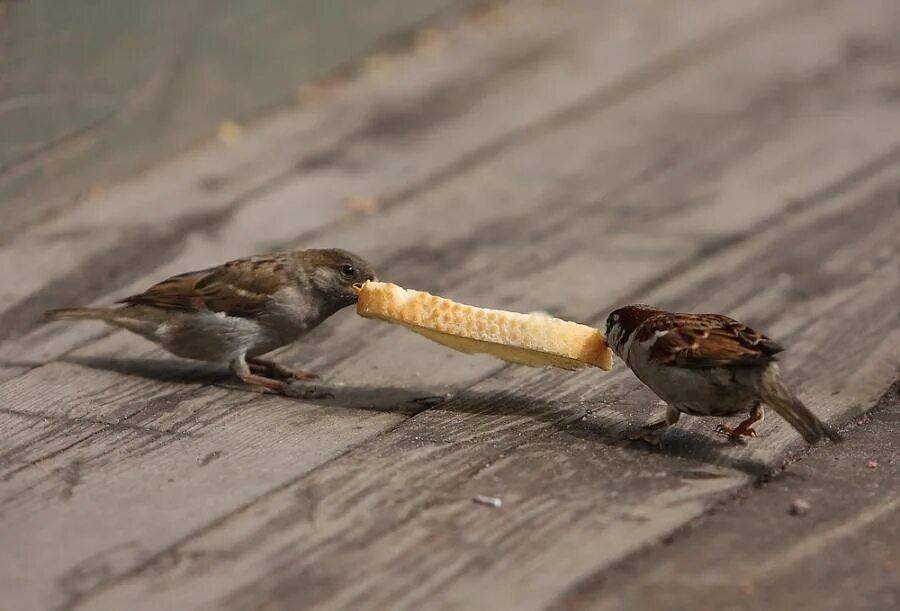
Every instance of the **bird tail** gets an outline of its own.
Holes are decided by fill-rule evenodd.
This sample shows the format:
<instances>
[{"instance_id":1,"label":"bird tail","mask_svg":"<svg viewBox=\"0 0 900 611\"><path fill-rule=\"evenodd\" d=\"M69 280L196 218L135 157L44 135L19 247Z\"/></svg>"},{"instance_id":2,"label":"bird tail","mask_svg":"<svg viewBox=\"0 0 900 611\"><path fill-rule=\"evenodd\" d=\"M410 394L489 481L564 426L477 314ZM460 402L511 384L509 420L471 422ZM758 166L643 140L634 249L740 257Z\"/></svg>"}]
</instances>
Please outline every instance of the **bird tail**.
<instances>
[{"instance_id":1,"label":"bird tail","mask_svg":"<svg viewBox=\"0 0 900 611\"><path fill-rule=\"evenodd\" d=\"M44 314L45 318L51 320L109 320L114 317L113 311L109 309L99 308L62 308L47 310Z\"/></svg>"},{"instance_id":2,"label":"bird tail","mask_svg":"<svg viewBox=\"0 0 900 611\"><path fill-rule=\"evenodd\" d=\"M761 401L773 409L797 430L809 444L815 444L825 437L835 442L842 441L842 437L835 431L824 423L803 404L785 384L781 378L777 365L772 363L761 378L757 390Z\"/></svg>"}]
</instances>

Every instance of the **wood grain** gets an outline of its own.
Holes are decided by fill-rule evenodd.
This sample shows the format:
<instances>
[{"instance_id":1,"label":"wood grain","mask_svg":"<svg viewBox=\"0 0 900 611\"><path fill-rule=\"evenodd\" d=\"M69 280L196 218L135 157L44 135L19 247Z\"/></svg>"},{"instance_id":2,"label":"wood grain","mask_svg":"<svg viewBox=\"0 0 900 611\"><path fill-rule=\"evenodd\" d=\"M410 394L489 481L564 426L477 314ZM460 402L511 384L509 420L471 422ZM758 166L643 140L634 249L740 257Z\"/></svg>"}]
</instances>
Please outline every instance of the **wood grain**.
<instances>
[{"instance_id":1,"label":"wood grain","mask_svg":"<svg viewBox=\"0 0 900 611\"><path fill-rule=\"evenodd\" d=\"M888 186L896 179L900 120L888 94L896 88L897 22L883 3L770 3L755 11L697 5L660 15L653 3L580 4L564 26L517 50L541 22L513 25L499 42L473 39L460 58L429 78L433 101L472 85L471 69L482 88L408 132L402 129L417 106L426 63L379 84L394 105L373 135L336 143L325 166L317 163L236 197L207 204L229 208L209 230L185 217L208 202L192 196L172 219L159 259L140 264L136 282L117 275L83 293L86 299L135 288L163 275L263 247L349 244L374 260L383 278L487 306L542 310L597 323L610 305L639 298L682 307L713 307L744 316L791 345L791 366L807 397L834 419L864 408L898 366L888 313L896 218ZM0 400L14 435L3 435L3 465L0 588L14 592L16 608L158 606L283 606L299 600L324 607L494 604L521 607L551 600L561 587L667 534L784 457L797 438L769 418L766 439L744 451L725 451L702 421L671 432L663 454L617 444L624 427L650 415L653 399L620 370L604 378L503 369L492 360L447 353L401 330L360 320L347 311L281 357L324 373L335 398L287 399L225 389L220 371L164 357L134 337L83 327L46 326L0 345L7 364ZM124 197L118 221L106 206L88 202L81 236L70 236L73 265L84 275L111 250L89 244L96 228L145 228ZM345 196L372 193L386 204L377 216L341 220ZM835 345L855 357L855 376L834 375L813 358ZM23 317L45 299L75 295L46 283L13 305ZM874 322L854 339L845 334L847 312L868 312ZM500 513L470 503L474 494L500 494L507 503ZM197 180L196 167L186 164L175 177L160 170L156 182ZM258 133L260 151L271 137L296 155L296 148L264 125ZM336 98L329 120L368 101ZM237 190L258 180L254 163L244 157L248 170L235 178ZM347 566L372 568L348 585ZM299 201L315 212L292 223ZM54 231L38 226L34 232L50 243ZM628 59L613 65L603 59L613 53ZM815 331L838 328L828 342ZM449 394L456 398L423 413ZM835 220L853 211L853 224Z\"/></svg>"},{"instance_id":2,"label":"wood grain","mask_svg":"<svg viewBox=\"0 0 900 611\"><path fill-rule=\"evenodd\" d=\"M83 607L103 609L138 600L144 609L174 604L240 609L300 606L307 608L542 608L568 586L669 533L759 473L779 465L802 442L787 424L770 417L755 443L738 446L714 437L714 422L696 418L669 432L660 451L621 441L627 423L638 424L657 404L630 376L571 375L509 368L444 404L413 417L397 429L355 449L168 551ZM672 304L695 307L700 303L737 309L751 319L766 319L805 364L790 367L791 377L802 384L804 398L830 421L867 409L896 377L900 361L896 315L900 253L894 237L900 228L900 212L890 190L900 175L900 150L888 167L816 200L799 213L783 212L766 228L755 228L717 256L718 265L689 269L649 294ZM777 283L755 300L747 295L773 277L773 269L791 269L791 283ZM503 499L499 511L474 504L472 498L481 493ZM858 312L866 316L865 328L851 324ZM849 359L835 358L836 346L846 347ZM749 280L737 286L730 280L739 273ZM867 275L859 275L859 266L873 264ZM835 275L823 283L822 268Z\"/></svg>"},{"instance_id":3,"label":"wood grain","mask_svg":"<svg viewBox=\"0 0 900 611\"><path fill-rule=\"evenodd\" d=\"M136 339L117 334L70 353L65 363L52 363L6 384L4 402L17 403L17 418L48 418L48 427L58 435L69 425L93 427L76 444L63 452L46 443L48 435L34 427L10 442L11 457L16 458L2 487L9 519L2 532L6 549L24 551L2 574L19 585L14 590L23 606L76 599L154 553L160 543L170 542L213 519L216 512L228 512L289 480L283 469L290 468L294 477L428 405L427 401L404 407L404 398L419 399L425 373L443 387L476 380L497 368L493 362L459 359L448 365L444 353L437 351L417 355L418 341L401 333L372 344L366 352L350 343L359 337L357 321L347 321L344 345L361 358L343 369L362 373L345 378L361 385L350 388L351 407L367 406L374 400L389 408L375 418L336 405L295 425L293 411L307 407L274 397L259 402L267 417L277 417L272 402L290 411L283 413L294 426L281 451L269 456L254 440L257 432L245 393L223 395L214 388L184 388L192 374L179 363L163 365L146 361L157 357ZM219 236L200 235L198 247L172 263L181 266L235 237L246 244L247 220L286 204L288 199L259 197L261 205L243 216L236 215ZM45 358L77 346L79 342L41 343L32 335L20 344L7 343L8 354L24 360L30 353ZM383 383L393 354L417 365L396 391L374 390L366 381ZM211 513L177 502L200 483ZM397 245L401 255L394 265L400 268L422 238L413 234ZM231 473L246 468L251 484L221 485L226 476L211 476L211 472ZM262 478L242 454L226 450L230 447L246 447L266 469ZM92 517L100 498L104 506L121 508L121 513L99 522ZM134 516L126 509L138 501L147 530L134 533ZM46 541L65 541L65 546L36 546L33 534L39 530ZM315 347L329 335L326 330L311 345L314 352L334 361L340 358ZM42 575L56 574L55 580L28 580L39 563ZM170 483L169 467L174 464L187 475ZM216 418L236 412L239 421L227 427ZM54 550L52 557L28 556L35 549ZM415 222L415 214L400 215L397 226ZM43 511L43 507L70 517L57 520ZM115 223L108 213L98 211L95 219ZM59 331L47 327L37 332L49 338ZM441 200L432 199L428 208L443 208ZM155 491L152 500L142 496L140 490ZM143 473L135 490L135 468ZM483 208L475 200L469 200L469 209ZM385 365L372 367L377 358L387 359ZM181 443L190 445L191 453L177 448ZM180 229L190 235L191 227L182 222ZM384 343L393 346L388 356L383 353ZM518 302L524 306L530 298L521 294ZM460 235L458 227L444 240ZM502 216L507 209L498 209L494 218ZM227 438L216 438L216 432L224 432ZM438 269L439 261L431 261L432 269ZM329 431L329 417L337 428ZM178 376L178 383L163 383ZM349 394L341 391L338 403ZM157 494L169 487L172 494Z\"/></svg>"}]
</instances>

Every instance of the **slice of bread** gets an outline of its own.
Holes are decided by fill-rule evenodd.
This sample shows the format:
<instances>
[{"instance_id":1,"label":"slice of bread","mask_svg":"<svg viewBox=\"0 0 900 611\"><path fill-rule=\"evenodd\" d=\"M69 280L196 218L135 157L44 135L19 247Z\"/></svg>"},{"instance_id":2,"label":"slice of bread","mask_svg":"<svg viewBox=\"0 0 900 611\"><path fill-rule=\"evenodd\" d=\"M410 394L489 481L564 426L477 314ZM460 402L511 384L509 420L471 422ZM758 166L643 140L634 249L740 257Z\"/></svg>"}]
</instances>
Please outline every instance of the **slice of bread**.
<instances>
[{"instance_id":1,"label":"slice of bread","mask_svg":"<svg viewBox=\"0 0 900 611\"><path fill-rule=\"evenodd\" d=\"M547 316L480 308L458 303L424 292L406 289L390 283L367 282L359 288L358 314L364 317L378 319L401 325L434 341L463 352L489 354L509 362L534 367L557 367L570 370L591 366L607 370L612 367L612 354L600 332L591 327Z\"/></svg>"}]
</instances>

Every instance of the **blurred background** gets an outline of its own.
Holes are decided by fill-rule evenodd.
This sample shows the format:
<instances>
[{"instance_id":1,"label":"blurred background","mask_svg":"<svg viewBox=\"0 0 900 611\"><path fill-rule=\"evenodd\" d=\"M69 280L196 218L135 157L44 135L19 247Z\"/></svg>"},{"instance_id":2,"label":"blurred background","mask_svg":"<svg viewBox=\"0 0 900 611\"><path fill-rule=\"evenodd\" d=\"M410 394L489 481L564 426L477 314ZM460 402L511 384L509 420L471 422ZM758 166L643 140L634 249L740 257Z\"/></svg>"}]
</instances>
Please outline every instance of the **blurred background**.
<instances>
[{"instance_id":1,"label":"blurred background","mask_svg":"<svg viewBox=\"0 0 900 611\"><path fill-rule=\"evenodd\" d=\"M90 2L60 2L56 0L0 1L0 207L49 205L53 199L79 197L210 137L224 120L245 120L291 99L300 84L333 72L377 46L391 45L392 37L401 38L421 22L451 17L466 4L465 0L325 0L98 0Z\"/></svg>"}]
</instances>

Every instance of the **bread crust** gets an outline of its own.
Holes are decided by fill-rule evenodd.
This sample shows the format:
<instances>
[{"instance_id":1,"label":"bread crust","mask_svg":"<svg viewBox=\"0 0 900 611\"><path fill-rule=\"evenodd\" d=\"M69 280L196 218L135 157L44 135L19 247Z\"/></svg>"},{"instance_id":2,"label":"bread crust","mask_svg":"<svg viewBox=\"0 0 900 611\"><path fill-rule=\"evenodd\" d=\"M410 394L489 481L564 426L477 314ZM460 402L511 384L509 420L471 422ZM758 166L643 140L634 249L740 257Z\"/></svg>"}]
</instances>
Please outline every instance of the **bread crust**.
<instances>
[{"instance_id":1,"label":"bread crust","mask_svg":"<svg viewBox=\"0 0 900 611\"><path fill-rule=\"evenodd\" d=\"M357 309L359 315L402 325L432 340L457 350L469 353L484 353L518 364L537 367L557 367L570 370L591 366L607 370L612 367L612 354L599 330L584 325L547 316L481 308L459 303L424 292L406 289L391 283L367 282L360 288Z\"/></svg>"}]
</instances>

